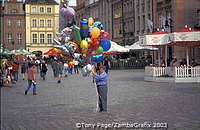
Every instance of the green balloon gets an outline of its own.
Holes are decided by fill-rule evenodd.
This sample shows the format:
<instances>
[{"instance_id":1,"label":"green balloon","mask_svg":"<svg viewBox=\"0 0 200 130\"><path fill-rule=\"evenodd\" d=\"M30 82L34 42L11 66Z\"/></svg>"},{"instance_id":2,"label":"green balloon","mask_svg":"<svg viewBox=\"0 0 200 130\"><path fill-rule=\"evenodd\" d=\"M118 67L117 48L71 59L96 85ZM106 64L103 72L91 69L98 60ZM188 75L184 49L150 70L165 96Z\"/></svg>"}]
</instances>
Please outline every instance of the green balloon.
<instances>
[{"instance_id":1,"label":"green balloon","mask_svg":"<svg viewBox=\"0 0 200 130\"><path fill-rule=\"evenodd\" d=\"M96 52L97 55L102 54L104 50L102 47L98 47L95 52Z\"/></svg>"},{"instance_id":2,"label":"green balloon","mask_svg":"<svg viewBox=\"0 0 200 130\"><path fill-rule=\"evenodd\" d=\"M76 28L74 28L72 29L73 33L73 37L75 40L76 44L80 45L81 41L82 41L80 31Z\"/></svg>"}]
</instances>

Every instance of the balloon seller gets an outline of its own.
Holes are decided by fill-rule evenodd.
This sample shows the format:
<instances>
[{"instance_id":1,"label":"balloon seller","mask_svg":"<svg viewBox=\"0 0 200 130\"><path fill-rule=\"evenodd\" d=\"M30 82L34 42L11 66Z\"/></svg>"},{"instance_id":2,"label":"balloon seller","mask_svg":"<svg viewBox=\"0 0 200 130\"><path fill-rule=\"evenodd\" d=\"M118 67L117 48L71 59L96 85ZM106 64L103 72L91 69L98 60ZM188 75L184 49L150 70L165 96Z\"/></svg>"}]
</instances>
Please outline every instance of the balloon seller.
<instances>
[{"instance_id":1,"label":"balloon seller","mask_svg":"<svg viewBox=\"0 0 200 130\"><path fill-rule=\"evenodd\" d=\"M96 83L97 90L98 96L98 112L107 112L107 91L108 93L107 83L108 77L106 72L105 71L106 68L104 66L100 66L99 69L99 73L97 74L96 72L92 72L92 76L93 76Z\"/></svg>"}]
</instances>

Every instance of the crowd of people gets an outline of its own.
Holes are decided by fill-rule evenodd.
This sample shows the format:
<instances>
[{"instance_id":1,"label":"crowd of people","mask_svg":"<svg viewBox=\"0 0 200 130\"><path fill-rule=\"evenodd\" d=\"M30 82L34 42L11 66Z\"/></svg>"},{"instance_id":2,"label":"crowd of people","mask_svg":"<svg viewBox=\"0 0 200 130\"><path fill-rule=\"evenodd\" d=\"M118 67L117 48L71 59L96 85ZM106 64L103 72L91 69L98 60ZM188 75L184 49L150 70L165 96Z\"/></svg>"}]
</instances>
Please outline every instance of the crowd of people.
<instances>
[{"instance_id":1,"label":"crowd of people","mask_svg":"<svg viewBox=\"0 0 200 130\"><path fill-rule=\"evenodd\" d=\"M80 62L76 60L70 61L65 60L61 59L58 57L52 57L48 59L49 58L43 57L45 58L39 57L19 57L14 56L10 57L3 57L2 61L1 59L0 74L0 82L1 86L7 86L11 84L16 84L18 81L19 72L20 74L21 72L22 80L28 79L28 77L26 78L25 76L27 75L28 76L29 69L33 66L36 71L41 78L41 79L46 80L46 75L48 71L48 65L52 67L53 75L54 77L57 81L57 83L61 83L61 78L64 77L68 77L68 75L77 74L79 74L80 70L83 66ZM98 71L99 66L105 66L105 70L108 74L109 64L108 58L105 58L104 61L97 64L95 64L96 71Z\"/></svg>"},{"instance_id":2,"label":"crowd of people","mask_svg":"<svg viewBox=\"0 0 200 130\"><path fill-rule=\"evenodd\" d=\"M6 56L1 59L0 74L0 85L3 86L7 86L10 84L16 84L18 81L18 77L20 72L22 76L22 80L26 80L25 76L27 72L27 77L28 75L28 71L33 65L36 72L36 74L37 72L44 81L46 78L46 74L48 70L48 60L45 59L47 58L35 57L20 57L20 58L15 56L9 57ZM73 70L75 74L78 74L79 72L79 62L77 61L72 61L72 62L57 60L56 58L54 59L50 58L52 59L50 59L53 72L55 78L58 78L58 83L62 82L61 81L60 79L62 74L64 74L66 78L68 74L72 74Z\"/></svg>"},{"instance_id":3,"label":"crowd of people","mask_svg":"<svg viewBox=\"0 0 200 130\"><path fill-rule=\"evenodd\" d=\"M8 86L11 84L17 84L17 83L19 79L19 74L21 71L22 79L23 80L27 79L28 83L27 87L25 89L24 94L27 95L31 87L33 87L33 95L37 95L37 86L36 75L40 75L40 76L42 80L46 80L46 75L49 69L47 61L45 58L30 57L26 57L20 58L15 56L13 57L5 57L1 60L0 73L0 85L3 86ZM106 57L103 61L97 64L94 64L96 71L91 72L91 76L93 77L95 85L96 85L98 95L98 111L101 112L106 112L107 110L107 83L108 77L107 75L109 67L109 63L107 58ZM61 83L61 79L64 75L64 77L68 77L68 75L77 74L79 74L79 69L81 66L80 62L75 60L73 61L65 61L61 59L55 57L51 59L50 60L50 64L52 68L54 78L57 79L57 83ZM25 77L27 74L27 78Z\"/></svg>"}]
</instances>

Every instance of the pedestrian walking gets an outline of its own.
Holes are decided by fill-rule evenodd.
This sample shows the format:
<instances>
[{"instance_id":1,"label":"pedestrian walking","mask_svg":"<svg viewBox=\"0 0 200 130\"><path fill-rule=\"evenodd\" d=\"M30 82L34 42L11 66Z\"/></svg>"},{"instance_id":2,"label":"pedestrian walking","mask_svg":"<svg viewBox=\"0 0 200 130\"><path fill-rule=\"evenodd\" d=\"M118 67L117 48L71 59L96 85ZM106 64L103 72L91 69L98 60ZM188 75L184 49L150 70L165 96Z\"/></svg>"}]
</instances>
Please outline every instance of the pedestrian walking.
<instances>
[{"instance_id":1,"label":"pedestrian walking","mask_svg":"<svg viewBox=\"0 0 200 130\"><path fill-rule=\"evenodd\" d=\"M106 71L105 73L105 68L104 66L100 66L99 69L99 74L95 72L92 72L92 75L96 83L97 90L98 96L98 108L99 110L97 111L102 112L107 112L107 91L108 93L107 83L108 77Z\"/></svg>"},{"instance_id":2,"label":"pedestrian walking","mask_svg":"<svg viewBox=\"0 0 200 130\"><path fill-rule=\"evenodd\" d=\"M65 77L68 77L68 64L66 63L64 63L63 73Z\"/></svg>"},{"instance_id":3,"label":"pedestrian walking","mask_svg":"<svg viewBox=\"0 0 200 130\"><path fill-rule=\"evenodd\" d=\"M18 75L19 69L19 65L15 60L12 65L12 74L14 78L13 81L14 85L18 80Z\"/></svg>"},{"instance_id":4,"label":"pedestrian walking","mask_svg":"<svg viewBox=\"0 0 200 130\"><path fill-rule=\"evenodd\" d=\"M0 86L3 86L4 84L4 74L2 66L0 66Z\"/></svg>"},{"instance_id":5,"label":"pedestrian walking","mask_svg":"<svg viewBox=\"0 0 200 130\"><path fill-rule=\"evenodd\" d=\"M105 72L108 74L109 65L109 61L107 57L104 59Z\"/></svg>"},{"instance_id":6,"label":"pedestrian walking","mask_svg":"<svg viewBox=\"0 0 200 130\"><path fill-rule=\"evenodd\" d=\"M26 64L24 63L22 63L21 68L21 72L23 80L25 79L26 68Z\"/></svg>"},{"instance_id":7,"label":"pedestrian walking","mask_svg":"<svg viewBox=\"0 0 200 130\"><path fill-rule=\"evenodd\" d=\"M33 86L33 95L34 95L38 94L36 92L36 72L34 63L30 63L30 64L27 77L28 81L28 86L25 91L25 95L27 95L28 92L31 87Z\"/></svg>"},{"instance_id":8,"label":"pedestrian walking","mask_svg":"<svg viewBox=\"0 0 200 130\"><path fill-rule=\"evenodd\" d=\"M62 62L57 60L57 62L55 66L55 75L57 79L57 83L61 83L61 79L63 72L63 63Z\"/></svg>"},{"instance_id":9,"label":"pedestrian walking","mask_svg":"<svg viewBox=\"0 0 200 130\"><path fill-rule=\"evenodd\" d=\"M79 73L79 67L78 69L79 65L79 62L76 60L74 60L74 73L77 74Z\"/></svg>"},{"instance_id":10,"label":"pedestrian walking","mask_svg":"<svg viewBox=\"0 0 200 130\"><path fill-rule=\"evenodd\" d=\"M71 60L68 64L68 70L69 74L71 74L72 76L73 66L73 62Z\"/></svg>"},{"instance_id":11,"label":"pedestrian walking","mask_svg":"<svg viewBox=\"0 0 200 130\"><path fill-rule=\"evenodd\" d=\"M35 61L35 65L37 69L37 73L39 73L40 66L40 62L41 63L39 59L36 59Z\"/></svg>"},{"instance_id":12,"label":"pedestrian walking","mask_svg":"<svg viewBox=\"0 0 200 130\"><path fill-rule=\"evenodd\" d=\"M56 57L51 64L52 70L53 70L53 74L54 78L56 78L56 74L55 71L57 62L56 61Z\"/></svg>"},{"instance_id":13,"label":"pedestrian walking","mask_svg":"<svg viewBox=\"0 0 200 130\"><path fill-rule=\"evenodd\" d=\"M45 80L46 74L48 70L47 65L44 60L41 64L41 69L40 67L41 73L41 79L42 77L44 81Z\"/></svg>"}]
</instances>

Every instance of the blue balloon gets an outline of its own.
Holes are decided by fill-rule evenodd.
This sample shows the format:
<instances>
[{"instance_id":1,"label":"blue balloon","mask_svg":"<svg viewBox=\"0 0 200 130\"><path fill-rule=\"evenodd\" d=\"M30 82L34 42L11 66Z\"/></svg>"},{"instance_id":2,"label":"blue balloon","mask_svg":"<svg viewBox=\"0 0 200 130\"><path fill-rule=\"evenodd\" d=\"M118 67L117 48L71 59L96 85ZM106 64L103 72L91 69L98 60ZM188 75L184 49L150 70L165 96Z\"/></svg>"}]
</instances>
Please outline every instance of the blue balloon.
<instances>
[{"instance_id":1,"label":"blue balloon","mask_svg":"<svg viewBox=\"0 0 200 130\"><path fill-rule=\"evenodd\" d=\"M105 50L103 51L107 51L111 48L111 44L110 40L105 40L107 39L103 40L100 42L100 46Z\"/></svg>"},{"instance_id":2,"label":"blue balloon","mask_svg":"<svg viewBox=\"0 0 200 130\"><path fill-rule=\"evenodd\" d=\"M88 37L88 21L85 19L84 19L80 21L80 27L81 25L80 30L81 35L83 38Z\"/></svg>"},{"instance_id":3,"label":"blue balloon","mask_svg":"<svg viewBox=\"0 0 200 130\"><path fill-rule=\"evenodd\" d=\"M91 59L92 62L98 63L102 61L104 57L103 55L95 55L97 56L92 56Z\"/></svg>"},{"instance_id":4,"label":"blue balloon","mask_svg":"<svg viewBox=\"0 0 200 130\"><path fill-rule=\"evenodd\" d=\"M103 25L100 21L96 21L94 24L94 27L98 27L101 31L102 30L104 29Z\"/></svg>"}]
</instances>

